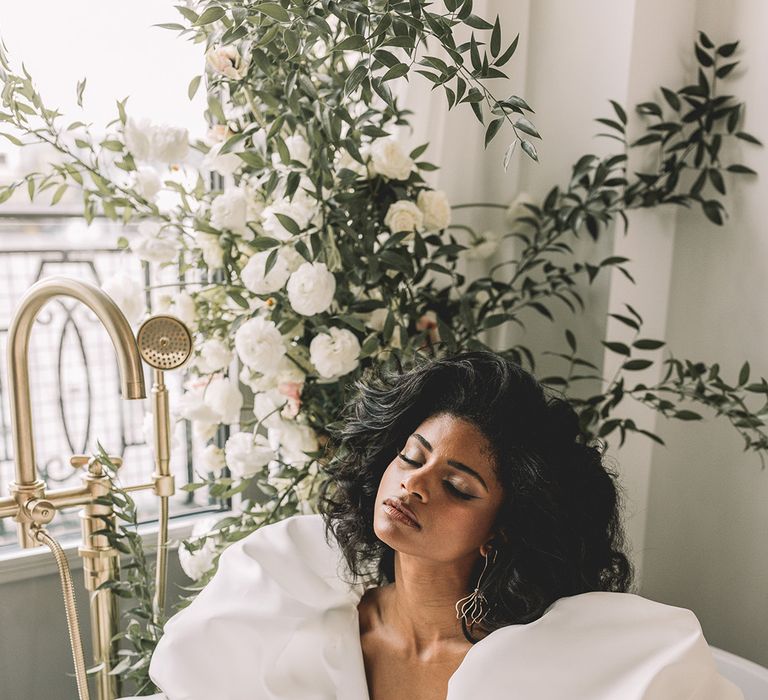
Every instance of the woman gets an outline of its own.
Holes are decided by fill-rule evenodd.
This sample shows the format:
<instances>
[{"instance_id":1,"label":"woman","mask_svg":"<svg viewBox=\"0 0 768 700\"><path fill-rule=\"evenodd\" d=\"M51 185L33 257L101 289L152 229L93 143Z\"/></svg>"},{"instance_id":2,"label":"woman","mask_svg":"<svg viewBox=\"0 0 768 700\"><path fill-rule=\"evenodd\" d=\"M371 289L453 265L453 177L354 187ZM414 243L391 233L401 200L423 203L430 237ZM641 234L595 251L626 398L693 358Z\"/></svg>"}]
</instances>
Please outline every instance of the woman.
<instances>
[{"instance_id":1,"label":"woman","mask_svg":"<svg viewBox=\"0 0 768 700\"><path fill-rule=\"evenodd\" d=\"M633 571L624 551L615 476L604 468L599 450L583 441L576 414L564 400L550 397L530 374L495 353L476 351L420 362L409 372L371 374L357 384L358 394L347 408L321 495L320 514L294 517L255 532L223 552L216 575L192 604L171 619L151 661L151 677L171 700L214 700L344 698L355 700L502 698L590 700L738 700L743 694L718 674L694 613L628 594Z\"/></svg>"}]
</instances>

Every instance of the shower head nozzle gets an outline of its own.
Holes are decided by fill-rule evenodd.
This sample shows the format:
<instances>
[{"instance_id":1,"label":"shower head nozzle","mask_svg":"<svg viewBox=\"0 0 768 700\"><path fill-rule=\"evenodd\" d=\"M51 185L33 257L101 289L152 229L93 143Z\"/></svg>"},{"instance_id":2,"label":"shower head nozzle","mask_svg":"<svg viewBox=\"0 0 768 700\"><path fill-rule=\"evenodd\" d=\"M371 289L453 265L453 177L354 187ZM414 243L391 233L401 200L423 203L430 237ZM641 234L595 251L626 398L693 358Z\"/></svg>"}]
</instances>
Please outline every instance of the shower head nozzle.
<instances>
[{"instance_id":1,"label":"shower head nozzle","mask_svg":"<svg viewBox=\"0 0 768 700\"><path fill-rule=\"evenodd\" d=\"M154 369L163 370L171 370L182 366L192 354L192 338L190 332L184 323L177 318L169 315L157 315L149 318L142 324L137 333L137 342L142 359Z\"/></svg>"}]
</instances>

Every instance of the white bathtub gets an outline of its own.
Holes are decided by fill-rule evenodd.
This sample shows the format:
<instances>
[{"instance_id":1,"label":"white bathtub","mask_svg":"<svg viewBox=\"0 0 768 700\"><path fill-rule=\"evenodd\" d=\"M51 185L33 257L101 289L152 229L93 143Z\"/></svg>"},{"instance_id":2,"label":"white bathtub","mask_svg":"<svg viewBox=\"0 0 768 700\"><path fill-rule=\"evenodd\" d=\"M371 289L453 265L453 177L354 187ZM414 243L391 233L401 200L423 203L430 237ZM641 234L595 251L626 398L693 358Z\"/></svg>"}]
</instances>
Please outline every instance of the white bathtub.
<instances>
[{"instance_id":1,"label":"white bathtub","mask_svg":"<svg viewBox=\"0 0 768 700\"><path fill-rule=\"evenodd\" d=\"M710 646L720 673L739 687L744 694L745 700L768 700L768 669L758 664L716 647Z\"/></svg>"}]
</instances>

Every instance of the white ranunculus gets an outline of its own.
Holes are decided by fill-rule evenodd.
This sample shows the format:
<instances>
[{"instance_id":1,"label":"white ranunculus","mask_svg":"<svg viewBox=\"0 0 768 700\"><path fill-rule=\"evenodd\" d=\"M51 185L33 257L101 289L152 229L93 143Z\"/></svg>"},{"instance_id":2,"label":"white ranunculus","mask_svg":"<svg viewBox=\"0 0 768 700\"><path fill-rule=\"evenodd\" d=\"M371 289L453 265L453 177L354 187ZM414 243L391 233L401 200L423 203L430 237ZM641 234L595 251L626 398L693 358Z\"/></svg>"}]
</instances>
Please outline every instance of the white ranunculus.
<instances>
[{"instance_id":1,"label":"white ranunculus","mask_svg":"<svg viewBox=\"0 0 768 700\"><path fill-rule=\"evenodd\" d=\"M527 192L523 191L518 194L506 210L505 217L507 224L513 225L518 217L532 216L532 212L524 204L533 204L533 201Z\"/></svg>"},{"instance_id":2,"label":"white ranunculus","mask_svg":"<svg viewBox=\"0 0 768 700\"><path fill-rule=\"evenodd\" d=\"M178 253L178 245L175 240L163 237L160 223L152 221L143 221L138 227L138 234L131 242L130 246L132 251L143 260L160 264L174 261Z\"/></svg>"},{"instance_id":3,"label":"white ranunculus","mask_svg":"<svg viewBox=\"0 0 768 700\"><path fill-rule=\"evenodd\" d=\"M146 161L152 159L152 138L153 126L151 122L148 118L136 119L128 116L124 129L125 146L137 161Z\"/></svg>"},{"instance_id":4,"label":"white ranunculus","mask_svg":"<svg viewBox=\"0 0 768 700\"><path fill-rule=\"evenodd\" d=\"M204 393L204 401L219 417L219 422L230 425L240 421L240 412L243 402L243 398L238 386L237 382L217 375L207 386Z\"/></svg>"},{"instance_id":5,"label":"white ranunculus","mask_svg":"<svg viewBox=\"0 0 768 700\"><path fill-rule=\"evenodd\" d=\"M293 134L285 138L285 143L288 149L291 161L296 161L305 166L308 165L311 155L310 146L301 134ZM278 153L272 153L272 163L274 168L279 169L288 167L282 161Z\"/></svg>"},{"instance_id":6,"label":"white ranunculus","mask_svg":"<svg viewBox=\"0 0 768 700\"><path fill-rule=\"evenodd\" d=\"M304 453L318 451L319 445L316 432L310 426L292 421L282 421L278 427L269 428L269 441L272 446L278 445L284 462L304 464L309 459Z\"/></svg>"},{"instance_id":7,"label":"white ranunculus","mask_svg":"<svg viewBox=\"0 0 768 700\"><path fill-rule=\"evenodd\" d=\"M206 52L206 61L214 70L234 80L241 80L247 74L248 66L247 54L243 57L234 45L227 45L226 46L212 47Z\"/></svg>"},{"instance_id":8,"label":"white ranunculus","mask_svg":"<svg viewBox=\"0 0 768 700\"><path fill-rule=\"evenodd\" d=\"M418 231L422 228L424 221L424 217L421 210L417 205L410 201L406 200L400 200L391 204L385 216L384 223L393 233Z\"/></svg>"},{"instance_id":9,"label":"white ranunculus","mask_svg":"<svg viewBox=\"0 0 768 700\"><path fill-rule=\"evenodd\" d=\"M204 342L200 348L199 355L195 363L198 370L201 374L210 374L221 370L229 366L233 358L233 353L223 341L217 338L209 338Z\"/></svg>"},{"instance_id":10,"label":"white ranunculus","mask_svg":"<svg viewBox=\"0 0 768 700\"><path fill-rule=\"evenodd\" d=\"M161 124L154 127L151 134L151 153L155 159L167 164L175 164L182 163L185 159L189 151L189 134L186 128L170 126L170 125Z\"/></svg>"},{"instance_id":11,"label":"white ranunculus","mask_svg":"<svg viewBox=\"0 0 768 700\"><path fill-rule=\"evenodd\" d=\"M312 339L309 350L311 362L317 369L320 376L329 379L335 379L349 373L358 366L361 347L357 338L349 329L341 329L331 326L330 334L320 333Z\"/></svg>"},{"instance_id":12,"label":"white ranunculus","mask_svg":"<svg viewBox=\"0 0 768 700\"><path fill-rule=\"evenodd\" d=\"M406 180L410 175L415 164L396 139L391 137L376 140L372 144L370 150L370 165L375 174L381 175L389 179L398 180Z\"/></svg>"},{"instance_id":13,"label":"white ranunculus","mask_svg":"<svg viewBox=\"0 0 768 700\"><path fill-rule=\"evenodd\" d=\"M471 245L468 249L464 251L466 258L474 260L482 260L491 257L498 249L501 236L499 232L488 230L481 235L481 240Z\"/></svg>"},{"instance_id":14,"label":"white ranunculus","mask_svg":"<svg viewBox=\"0 0 768 700\"><path fill-rule=\"evenodd\" d=\"M201 454L201 465L206 472L213 472L215 476L219 475L225 466L225 455L223 449L213 444L208 444Z\"/></svg>"},{"instance_id":15,"label":"white ranunculus","mask_svg":"<svg viewBox=\"0 0 768 700\"><path fill-rule=\"evenodd\" d=\"M286 348L281 334L274 322L263 317L256 317L248 320L239 327L235 335L235 348L242 362L251 368L264 374L273 374L277 369L281 359L286 352Z\"/></svg>"},{"instance_id":16,"label":"white ranunculus","mask_svg":"<svg viewBox=\"0 0 768 700\"><path fill-rule=\"evenodd\" d=\"M192 296L187 291L180 291L172 297L172 305L169 311L185 324L190 330L194 330L197 325L196 305Z\"/></svg>"},{"instance_id":17,"label":"white ranunculus","mask_svg":"<svg viewBox=\"0 0 768 700\"><path fill-rule=\"evenodd\" d=\"M282 250L278 252L274 265L268 274L264 275L266 263L271 251L267 250L253 254L239 275L245 287L255 294L266 294L278 291L284 286L290 274L287 258L283 254Z\"/></svg>"},{"instance_id":18,"label":"white ranunculus","mask_svg":"<svg viewBox=\"0 0 768 700\"><path fill-rule=\"evenodd\" d=\"M138 167L134 175L133 187L141 197L153 203L162 186L162 181L157 171L152 167L143 165Z\"/></svg>"},{"instance_id":19,"label":"white ranunculus","mask_svg":"<svg viewBox=\"0 0 768 700\"><path fill-rule=\"evenodd\" d=\"M217 172L226 177L234 174L244 161L238 156L236 152L229 152L222 154L220 152L225 142L215 143L210 149L203 160L202 167L207 170L211 170Z\"/></svg>"},{"instance_id":20,"label":"white ranunculus","mask_svg":"<svg viewBox=\"0 0 768 700\"><path fill-rule=\"evenodd\" d=\"M332 303L336 287L336 281L334 275L329 271L324 263L314 262L305 262L290 276L286 287L290 304L296 313L309 316L326 311Z\"/></svg>"},{"instance_id":21,"label":"white ranunculus","mask_svg":"<svg viewBox=\"0 0 768 700\"><path fill-rule=\"evenodd\" d=\"M223 254L223 250L219 242L219 237L212 234L197 231L194 233L196 246L201 250L204 262L211 269L217 269L223 267L224 263Z\"/></svg>"},{"instance_id":22,"label":"white ranunculus","mask_svg":"<svg viewBox=\"0 0 768 700\"><path fill-rule=\"evenodd\" d=\"M247 233L246 223L247 219L247 198L246 191L239 187L231 187L214 199L211 205L211 225L220 230L226 229L242 235Z\"/></svg>"},{"instance_id":23,"label":"white ranunculus","mask_svg":"<svg viewBox=\"0 0 768 700\"><path fill-rule=\"evenodd\" d=\"M221 541L221 535L215 533L208 537L204 536L211 531L221 518L217 516L210 516L197 521L193 527L188 541L198 543L204 540L203 547L191 553L182 543L178 549L179 563L185 574L192 580L198 580L208 571L212 568L215 557L218 552Z\"/></svg>"},{"instance_id":24,"label":"white ranunculus","mask_svg":"<svg viewBox=\"0 0 768 700\"><path fill-rule=\"evenodd\" d=\"M440 190L422 190L417 197L417 205L422 212L424 229L428 232L443 230L448 227L451 221L451 211L450 204L444 192Z\"/></svg>"},{"instance_id":25,"label":"white ranunculus","mask_svg":"<svg viewBox=\"0 0 768 700\"><path fill-rule=\"evenodd\" d=\"M274 452L265 436L259 434L255 436L249 432L241 432L231 435L225 444L225 462L235 478L243 478L253 476L266 466L274 457Z\"/></svg>"},{"instance_id":26,"label":"white ranunculus","mask_svg":"<svg viewBox=\"0 0 768 700\"><path fill-rule=\"evenodd\" d=\"M143 284L134 277L118 272L110 277L102 286L103 291L115 302L131 325L137 324L142 318L146 312L145 299L145 290Z\"/></svg>"}]
</instances>

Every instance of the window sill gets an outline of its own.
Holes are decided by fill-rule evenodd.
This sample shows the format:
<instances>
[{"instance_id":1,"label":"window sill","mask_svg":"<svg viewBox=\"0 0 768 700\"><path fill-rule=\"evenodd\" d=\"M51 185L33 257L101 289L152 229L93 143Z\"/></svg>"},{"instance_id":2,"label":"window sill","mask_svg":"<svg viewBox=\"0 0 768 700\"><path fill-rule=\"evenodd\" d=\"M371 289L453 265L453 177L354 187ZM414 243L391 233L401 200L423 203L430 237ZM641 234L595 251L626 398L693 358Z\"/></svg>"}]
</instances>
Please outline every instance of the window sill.
<instances>
[{"instance_id":1,"label":"window sill","mask_svg":"<svg viewBox=\"0 0 768 700\"><path fill-rule=\"evenodd\" d=\"M0 585L50 575L58 575L58 569L54 556L49 548L44 545L36 548L18 550L5 554L0 554ZM169 548L172 552L178 548L178 541L189 537L196 522L202 518L210 516L210 511L187 516L175 517L169 521L168 536L173 543ZM60 542L72 571L82 570L82 560L78 553L78 548L81 544L80 539L70 539ZM154 522L139 526L138 531L149 556L153 557L157 542L158 523Z\"/></svg>"}]
</instances>

